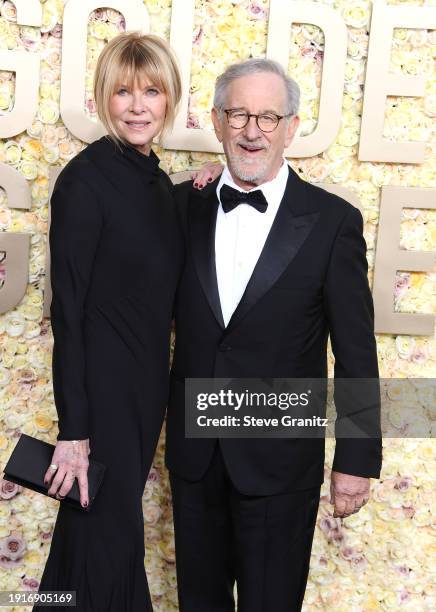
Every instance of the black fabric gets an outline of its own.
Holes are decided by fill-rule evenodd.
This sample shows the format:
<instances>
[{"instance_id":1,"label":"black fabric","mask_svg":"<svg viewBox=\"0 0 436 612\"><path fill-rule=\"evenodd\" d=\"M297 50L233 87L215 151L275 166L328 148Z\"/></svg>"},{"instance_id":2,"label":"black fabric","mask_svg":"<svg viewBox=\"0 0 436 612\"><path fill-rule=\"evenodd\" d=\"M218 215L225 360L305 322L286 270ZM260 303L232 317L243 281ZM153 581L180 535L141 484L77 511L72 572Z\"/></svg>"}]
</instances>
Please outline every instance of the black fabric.
<instances>
[{"instance_id":1,"label":"black fabric","mask_svg":"<svg viewBox=\"0 0 436 612\"><path fill-rule=\"evenodd\" d=\"M220 189L220 198L222 207L225 213L227 213L231 211L239 205L245 203L253 207L259 212L263 213L266 212L268 205L267 201L263 193L260 189L249 192L244 192L233 188L224 183Z\"/></svg>"},{"instance_id":2,"label":"black fabric","mask_svg":"<svg viewBox=\"0 0 436 612\"><path fill-rule=\"evenodd\" d=\"M189 377L252 378L324 378L327 374L327 341L330 334L335 360L335 378L378 378L373 305L367 277L366 245L363 236L363 221L360 211L341 198L301 180L291 168L284 196L259 259L245 291L227 327L223 323L216 278L214 237L218 200L216 194L218 179L197 193L189 183L178 185L175 190L182 227L188 248L186 262L177 293L176 316L176 345L170 381L170 394L167 420L166 463L170 470L186 480L197 481L206 473L216 440L186 438L184 434L184 380ZM324 478L324 439L221 439L221 447L231 478L237 490L246 495L271 495L320 485ZM381 465L381 436L371 439L337 439L333 466L336 471L367 477L379 477ZM338 402L338 415L350 413L350 407Z\"/></svg>"},{"instance_id":3,"label":"black fabric","mask_svg":"<svg viewBox=\"0 0 436 612\"><path fill-rule=\"evenodd\" d=\"M51 310L54 339L53 370L55 399L59 417L59 440L90 438L91 457L106 465L105 478L90 512L86 513L61 505L54 530L50 552L40 585L41 590L76 590L78 612L138 612L152 610L144 568L144 530L142 510L142 496L163 421L168 389L169 346L173 301L183 259L183 246L168 177L158 169L158 159L153 152L148 158L130 147L116 145L104 137L90 145L66 165L57 180L52 199L50 239L53 298Z\"/></svg>"},{"instance_id":4,"label":"black fabric","mask_svg":"<svg viewBox=\"0 0 436 612\"><path fill-rule=\"evenodd\" d=\"M50 485L45 485L44 477L51 463L55 446L35 437L21 433L4 469L4 479L43 494L47 496ZM63 500L58 503L70 505L81 511L90 512L104 476L105 466L91 458L89 464L87 473L88 477L88 505L84 508L80 503L80 492L77 479L74 480L73 485Z\"/></svg>"},{"instance_id":5,"label":"black fabric","mask_svg":"<svg viewBox=\"0 0 436 612\"><path fill-rule=\"evenodd\" d=\"M214 454L206 473L200 481L190 482L170 472L170 479L173 497L173 509L177 558L177 570L180 612L235 612L234 584L237 584L237 612L296 612L301 610L309 570L310 556L320 495L320 486L273 496L246 496L237 491L231 481L220 448L216 443Z\"/></svg>"}]
</instances>

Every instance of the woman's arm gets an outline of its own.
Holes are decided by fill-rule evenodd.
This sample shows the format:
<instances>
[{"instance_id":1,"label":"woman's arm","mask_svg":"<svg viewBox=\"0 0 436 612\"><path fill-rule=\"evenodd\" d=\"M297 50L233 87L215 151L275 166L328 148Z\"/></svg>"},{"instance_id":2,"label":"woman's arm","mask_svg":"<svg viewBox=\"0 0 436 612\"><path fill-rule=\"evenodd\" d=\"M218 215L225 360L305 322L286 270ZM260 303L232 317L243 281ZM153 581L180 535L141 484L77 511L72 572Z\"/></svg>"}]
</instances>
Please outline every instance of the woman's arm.
<instances>
[{"instance_id":1,"label":"woman's arm","mask_svg":"<svg viewBox=\"0 0 436 612\"><path fill-rule=\"evenodd\" d=\"M54 338L53 359L53 384L55 401L59 422L58 440L82 440L89 438L88 405L85 384L85 360L83 330L85 300L92 275L93 264L99 241L103 222L103 217L98 197L93 188L81 179L79 173L70 169L59 176L51 201L51 224L49 237L50 245L52 297L51 312L51 320Z\"/></svg>"}]
</instances>

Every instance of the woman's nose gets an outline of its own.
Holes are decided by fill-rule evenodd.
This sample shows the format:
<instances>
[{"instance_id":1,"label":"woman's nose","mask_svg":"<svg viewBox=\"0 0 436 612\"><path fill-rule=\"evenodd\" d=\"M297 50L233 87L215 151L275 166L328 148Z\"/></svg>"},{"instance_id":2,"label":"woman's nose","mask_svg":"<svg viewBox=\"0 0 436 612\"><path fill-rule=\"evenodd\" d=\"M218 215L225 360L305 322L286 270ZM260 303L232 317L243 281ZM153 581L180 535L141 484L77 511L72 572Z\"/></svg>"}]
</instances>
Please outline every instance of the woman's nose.
<instances>
[{"instance_id":1,"label":"woman's nose","mask_svg":"<svg viewBox=\"0 0 436 612\"><path fill-rule=\"evenodd\" d=\"M139 94L133 94L131 108L132 112L136 113L137 114L142 113L145 108L145 102L142 93L137 93Z\"/></svg>"}]
</instances>

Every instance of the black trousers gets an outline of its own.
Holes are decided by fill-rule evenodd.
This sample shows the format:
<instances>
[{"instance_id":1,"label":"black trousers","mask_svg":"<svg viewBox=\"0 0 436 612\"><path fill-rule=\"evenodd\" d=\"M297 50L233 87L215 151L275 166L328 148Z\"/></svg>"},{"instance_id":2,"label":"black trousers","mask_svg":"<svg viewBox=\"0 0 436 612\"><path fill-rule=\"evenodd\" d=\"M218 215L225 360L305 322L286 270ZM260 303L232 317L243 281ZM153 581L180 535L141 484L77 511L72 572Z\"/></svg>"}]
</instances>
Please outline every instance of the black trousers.
<instances>
[{"instance_id":1,"label":"black trousers","mask_svg":"<svg viewBox=\"0 0 436 612\"><path fill-rule=\"evenodd\" d=\"M312 543L320 495L320 487L271 496L245 496L237 491L230 480L218 443L212 461L204 477L199 482L190 482L170 473L173 502L179 606L180 612L232 612L236 609L233 592L235 581L237 585L237 608L239 612L296 612L301 610L307 581Z\"/></svg>"}]
</instances>

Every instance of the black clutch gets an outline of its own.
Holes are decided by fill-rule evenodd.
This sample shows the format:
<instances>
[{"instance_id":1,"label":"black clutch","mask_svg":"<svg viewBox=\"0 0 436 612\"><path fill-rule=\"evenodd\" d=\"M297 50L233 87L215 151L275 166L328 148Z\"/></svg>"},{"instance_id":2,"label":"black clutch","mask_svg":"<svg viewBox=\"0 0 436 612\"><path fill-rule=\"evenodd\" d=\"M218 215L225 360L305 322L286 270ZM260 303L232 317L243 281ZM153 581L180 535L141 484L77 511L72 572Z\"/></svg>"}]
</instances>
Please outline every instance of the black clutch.
<instances>
[{"instance_id":1,"label":"black clutch","mask_svg":"<svg viewBox=\"0 0 436 612\"><path fill-rule=\"evenodd\" d=\"M48 486L44 484L44 476L52 460L55 445L22 433L4 469L4 479L48 496L48 491L51 485L52 479ZM75 479L73 485L64 499L59 501L85 511L89 511L96 496L102 482L106 466L89 458L88 475L88 484L89 502L87 507L83 508L80 502L80 493L77 479ZM53 499L58 498L49 496Z\"/></svg>"}]
</instances>

